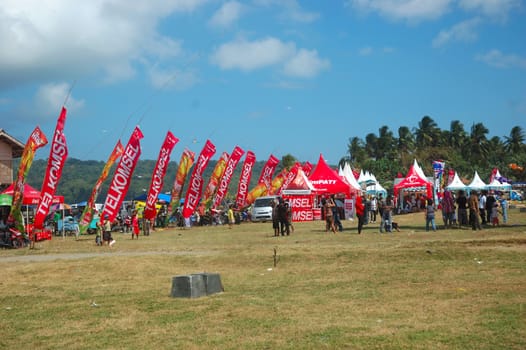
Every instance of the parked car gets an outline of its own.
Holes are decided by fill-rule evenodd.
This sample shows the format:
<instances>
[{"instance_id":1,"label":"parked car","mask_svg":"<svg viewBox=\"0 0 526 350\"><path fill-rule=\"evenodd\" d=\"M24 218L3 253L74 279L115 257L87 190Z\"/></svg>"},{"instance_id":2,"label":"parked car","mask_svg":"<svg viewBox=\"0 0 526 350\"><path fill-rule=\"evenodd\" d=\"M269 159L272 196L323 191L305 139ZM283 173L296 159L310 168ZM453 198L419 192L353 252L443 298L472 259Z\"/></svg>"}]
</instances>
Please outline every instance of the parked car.
<instances>
[{"instance_id":1,"label":"parked car","mask_svg":"<svg viewBox=\"0 0 526 350\"><path fill-rule=\"evenodd\" d=\"M252 209L251 220L254 222L262 221L260 222L272 221L273 203L278 201L282 197L275 195L270 196L263 196L255 199L254 204L253 202Z\"/></svg>"},{"instance_id":2,"label":"parked car","mask_svg":"<svg viewBox=\"0 0 526 350\"><path fill-rule=\"evenodd\" d=\"M80 232L80 231L78 223L73 216L65 216L63 220L59 220L57 226L57 230L56 235L60 235L64 234L67 235L74 234L77 238Z\"/></svg>"},{"instance_id":3,"label":"parked car","mask_svg":"<svg viewBox=\"0 0 526 350\"><path fill-rule=\"evenodd\" d=\"M511 200L522 201L523 199L523 195L519 192L520 191L512 190L510 194L510 198Z\"/></svg>"}]
</instances>

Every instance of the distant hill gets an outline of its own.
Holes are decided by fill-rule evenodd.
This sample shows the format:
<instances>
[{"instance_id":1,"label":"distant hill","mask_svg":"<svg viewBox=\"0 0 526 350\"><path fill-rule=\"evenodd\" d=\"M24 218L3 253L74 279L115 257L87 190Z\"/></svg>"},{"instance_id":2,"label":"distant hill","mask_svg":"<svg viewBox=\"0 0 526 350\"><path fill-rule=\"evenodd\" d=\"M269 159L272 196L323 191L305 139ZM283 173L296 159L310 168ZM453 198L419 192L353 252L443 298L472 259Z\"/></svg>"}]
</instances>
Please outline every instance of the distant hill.
<instances>
[{"instance_id":1,"label":"distant hill","mask_svg":"<svg viewBox=\"0 0 526 350\"><path fill-rule=\"evenodd\" d=\"M56 193L64 196L67 203L77 203L88 199L94 186L106 162L89 160L85 161L73 158L69 158L66 162L58 188ZM128 193L125 199L130 200L148 191L151 179L151 175L155 166L156 160L139 160L132 179ZM41 188L47 164L47 160L35 160L30 169L26 182L37 189ZM177 162L170 162L167 171L164 181L163 192L168 192L172 189L175 176L178 166ZM229 191L227 197L232 197L236 195L241 170L244 157L237 166L229 186ZM250 189L254 187L260 175L262 169L267 159L256 162L253 169L251 181ZM97 202L104 202L107 192L109 184L113 175L114 166L108 178L103 185ZM216 160L211 160L205 170L203 190L208 183L212 172L217 162ZM277 167L275 174L282 170L281 163ZM183 190L185 192L190 174ZM19 164L15 164L16 170Z\"/></svg>"}]
</instances>

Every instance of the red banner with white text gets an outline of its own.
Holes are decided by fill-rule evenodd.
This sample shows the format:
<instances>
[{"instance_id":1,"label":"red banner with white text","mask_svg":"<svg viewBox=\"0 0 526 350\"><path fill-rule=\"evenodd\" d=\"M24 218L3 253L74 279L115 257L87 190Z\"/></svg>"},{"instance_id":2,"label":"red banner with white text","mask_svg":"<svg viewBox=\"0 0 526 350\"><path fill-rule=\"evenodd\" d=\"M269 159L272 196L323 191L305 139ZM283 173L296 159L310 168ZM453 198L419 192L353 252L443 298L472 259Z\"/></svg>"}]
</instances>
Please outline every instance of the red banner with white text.
<instances>
[{"instance_id":1,"label":"red banner with white text","mask_svg":"<svg viewBox=\"0 0 526 350\"><path fill-rule=\"evenodd\" d=\"M33 162L36 150L46 145L48 141L45 135L38 126L37 126L30 135L26 143L23 151L14 185L12 203L8 220L9 222L14 224L17 229L22 232L25 232L21 210L23 199L25 179Z\"/></svg>"},{"instance_id":2,"label":"red banner with white text","mask_svg":"<svg viewBox=\"0 0 526 350\"><path fill-rule=\"evenodd\" d=\"M314 220L313 209L313 204L314 196L310 195L296 195L292 196L285 196L284 199L288 201L291 208L292 214L292 222L312 221Z\"/></svg>"},{"instance_id":3,"label":"red banner with white text","mask_svg":"<svg viewBox=\"0 0 526 350\"><path fill-rule=\"evenodd\" d=\"M286 189L294 179L298 173L298 169L302 168L301 167L301 164L297 161L288 173L287 176L285 180L277 192L278 195L282 195L284 189Z\"/></svg>"},{"instance_id":4,"label":"red banner with white text","mask_svg":"<svg viewBox=\"0 0 526 350\"><path fill-rule=\"evenodd\" d=\"M245 152L238 146L236 146L233 151L229 158L224 172L219 183L219 187L217 189L212 208L216 208L219 206L226 195L232 176L237 165L239 161Z\"/></svg>"},{"instance_id":5,"label":"red banner with white text","mask_svg":"<svg viewBox=\"0 0 526 350\"><path fill-rule=\"evenodd\" d=\"M48 163L41 191L40 199L36 211L34 219L34 228L38 229L42 229L45 218L48 214L57 188L68 153L68 150L66 140L64 133L64 123L65 125L67 110L63 106L56 125L52 141Z\"/></svg>"},{"instance_id":6,"label":"red banner with white text","mask_svg":"<svg viewBox=\"0 0 526 350\"><path fill-rule=\"evenodd\" d=\"M168 131L163 144L160 150L158 158L153 172L149 190L146 201L146 205L142 216L146 219L153 219L156 215L156 207L155 207L158 197L161 192L168 164L170 160L170 155L174 147L179 140L169 131Z\"/></svg>"},{"instance_id":7,"label":"red banner with white text","mask_svg":"<svg viewBox=\"0 0 526 350\"><path fill-rule=\"evenodd\" d=\"M124 148L120 140L118 141L109 157L107 162L104 167L93 189L81 216L79 223L80 233L86 233L87 229L93 218L93 213L95 208L95 204L102 185L108 176L111 168L114 164L118 158L120 158L124 150Z\"/></svg>"},{"instance_id":8,"label":"red banner with white text","mask_svg":"<svg viewBox=\"0 0 526 350\"><path fill-rule=\"evenodd\" d=\"M208 207L215 193L220 180L226 168L227 160L228 162L229 156L227 152L223 152L220 157L215 166L203 195L203 202L206 207Z\"/></svg>"},{"instance_id":9,"label":"red banner with white text","mask_svg":"<svg viewBox=\"0 0 526 350\"><path fill-rule=\"evenodd\" d=\"M201 198L203 182L203 174L206 167L212 156L216 153L216 148L208 139L200 154L197 160L197 162L193 170L188 190L187 190L182 214L184 218L189 218L194 212L198 205Z\"/></svg>"},{"instance_id":10,"label":"red banner with white text","mask_svg":"<svg viewBox=\"0 0 526 350\"><path fill-rule=\"evenodd\" d=\"M104 205L103 214L101 218L103 221L107 220L114 221L118 214L125 196L129 188L130 182L138 160L141 154L140 141L144 136L141 130L136 126L126 146L113 176Z\"/></svg>"},{"instance_id":11,"label":"red banner with white text","mask_svg":"<svg viewBox=\"0 0 526 350\"><path fill-rule=\"evenodd\" d=\"M252 204L256 198L269 194L272 188L272 176L280 160L271 154L262 170L257 185L249 192L247 196L246 203L248 205Z\"/></svg>"},{"instance_id":12,"label":"red banner with white text","mask_svg":"<svg viewBox=\"0 0 526 350\"><path fill-rule=\"evenodd\" d=\"M252 174L252 170L256 160L255 154L251 151L248 151L246 155L245 159L240 176L236 198L236 206L239 208L244 208L246 205L246 200L249 186Z\"/></svg>"},{"instance_id":13,"label":"red banner with white text","mask_svg":"<svg viewBox=\"0 0 526 350\"><path fill-rule=\"evenodd\" d=\"M195 153L190 150L186 149L182 153L181 157L171 193L170 209L173 216L179 207L180 203L181 196L185 181L191 168L194 163Z\"/></svg>"}]
</instances>

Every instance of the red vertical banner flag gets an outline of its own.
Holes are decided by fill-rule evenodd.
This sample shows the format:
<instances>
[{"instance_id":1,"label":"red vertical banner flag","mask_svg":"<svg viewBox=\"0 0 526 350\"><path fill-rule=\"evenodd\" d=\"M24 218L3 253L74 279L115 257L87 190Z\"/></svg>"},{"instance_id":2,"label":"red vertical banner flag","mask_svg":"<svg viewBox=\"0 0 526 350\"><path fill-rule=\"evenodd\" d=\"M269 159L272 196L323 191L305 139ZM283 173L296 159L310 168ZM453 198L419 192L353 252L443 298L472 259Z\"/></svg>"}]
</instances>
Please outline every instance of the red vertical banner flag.
<instances>
[{"instance_id":1,"label":"red vertical banner flag","mask_svg":"<svg viewBox=\"0 0 526 350\"><path fill-rule=\"evenodd\" d=\"M287 176L283 183L277 192L275 192L279 195L282 195L284 189L286 189L292 182L296 176L298 172L298 171L301 167L301 164L298 162L296 162L287 175Z\"/></svg>"},{"instance_id":2,"label":"red vertical banner flag","mask_svg":"<svg viewBox=\"0 0 526 350\"><path fill-rule=\"evenodd\" d=\"M219 183L219 186L216 193L212 207L216 208L219 206L226 195L234 171L239 161L244 154L244 150L237 146L236 146L233 151L229 158L224 172Z\"/></svg>"},{"instance_id":3,"label":"red vertical banner flag","mask_svg":"<svg viewBox=\"0 0 526 350\"><path fill-rule=\"evenodd\" d=\"M169 131L168 131L163 144L160 150L158 158L153 173L146 201L146 204L143 215L145 219L153 219L156 215L156 210L155 206L158 196L161 192L168 164L170 160L170 155L174 147L179 140Z\"/></svg>"},{"instance_id":4,"label":"red vertical banner flag","mask_svg":"<svg viewBox=\"0 0 526 350\"><path fill-rule=\"evenodd\" d=\"M26 177L32 164L36 150L46 145L48 141L45 135L38 126L37 126L30 135L25 145L22 155L18 170L17 177L14 184L12 204L9 216L8 221L13 223L21 232L25 232L21 210L21 206L23 202L24 185Z\"/></svg>"},{"instance_id":5,"label":"red vertical banner flag","mask_svg":"<svg viewBox=\"0 0 526 350\"><path fill-rule=\"evenodd\" d=\"M124 147L119 139L108 159L93 189L89 198L79 221L79 227L81 233L87 232L86 231L93 218L93 212L95 208L95 204L102 185L108 176L111 168L114 164L121 156L124 150Z\"/></svg>"},{"instance_id":6,"label":"red vertical banner flag","mask_svg":"<svg viewBox=\"0 0 526 350\"><path fill-rule=\"evenodd\" d=\"M271 154L262 170L258 183L252 190L248 193L246 201L248 205L252 204L257 197L263 196L267 194L271 191L272 181L272 176L280 160Z\"/></svg>"},{"instance_id":7,"label":"red vertical banner flag","mask_svg":"<svg viewBox=\"0 0 526 350\"><path fill-rule=\"evenodd\" d=\"M48 163L41 191L40 199L36 211L34 219L34 227L37 229L42 229L45 218L48 214L57 188L68 153L64 129L67 111L63 106L56 125L52 141Z\"/></svg>"},{"instance_id":8,"label":"red vertical banner flag","mask_svg":"<svg viewBox=\"0 0 526 350\"><path fill-rule=\"evenodd\" d=\"M187 190L182 214L184 218L189 218L194 212L198 204L201 197L202 192L203 180L203 173L211 158L215 154L216 150L215 146L208 140L202 150L197 160L197 162L193 170L188 190Z\"/></svg>"},{"instance_id":9,"label":"red vertical banner flag","mask_svg":"<svg viewBox=\"0 0 526 350\"><path fill-rule=\"evenodd\" d=\"M256 160L255 154L251 151L248 151L246 155L245 159L240 176L236 198L236 204L238 208L242 208L246 206L246 200L248 192L248 189L250 182L252 174L252 170Z\"/></svg>"},{"instance_id":10,"label":"red vertical banner flag","mask_svg":"<svg viewBox=\"0 0 526 350\"><path fill-rule=\"evenodd\" d=\"M171 209L171 213L174 214L179 205L183 188L188 174L191 168L194 163L195 153L187 149L185 149L182 154L181 157L171 193L171 199L170 203Z\"/></svg>"},{"instance_id":11,"label":"red vertical banner flag","mask_svg":"<svg viewBox=\"0 0 526 350\"><path fill-rule=\"evenodd\" d=\"M114 221L119 212L120 208L129 188L130 182L138 160L141 154L140 140L144 137L142 131L136 126L126 146L113 176L104 205L102 220L107 220Z\"/></svg>"},{"instance_id":12,"label":"red vertical banner flag","mask_svg":"<svg viewBox=\"0 0 526 350\"><path fill-rule=\"evenodd\" d=\"M272 181L270 189L268 192L269 195L273 195L277 193L280 189L286 180L289 173L288 169L284 168Z\"/></svg>"},{"instance_id":13,"label":"red vertical banner flag","mask_svg":"<svg viewBox=\"0 0 526 350\"><path fill-rule=\"evenodd\" d=\"M227 160L228 162L229 156L227 152L223 152L220 157L215 166L206 188L203 195L203 201L206 207L210 203L215 193L220 180L226 168Z\"/></svg>"}]
</instances>

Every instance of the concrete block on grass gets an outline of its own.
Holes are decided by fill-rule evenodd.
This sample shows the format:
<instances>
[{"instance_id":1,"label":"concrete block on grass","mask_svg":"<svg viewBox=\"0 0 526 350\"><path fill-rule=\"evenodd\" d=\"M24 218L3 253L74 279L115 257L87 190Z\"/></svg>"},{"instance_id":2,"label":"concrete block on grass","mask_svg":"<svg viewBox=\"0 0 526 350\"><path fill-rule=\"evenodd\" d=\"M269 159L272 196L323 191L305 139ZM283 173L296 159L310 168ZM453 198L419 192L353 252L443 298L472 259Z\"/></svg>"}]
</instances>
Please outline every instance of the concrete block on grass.
<instances>
[{"instance_id":1,"label":"concrete block on grass","mask_svg":"<svg viewBox=\"0 0 526 350\"><path fill-rule=\"evenodd\" d=\"M171 295L172 297L195 298L211 294L222 292L223 288L219 274L215 273L196 273L198 274L180 275L173 277Z\"/></svg>"}]
</instances>

